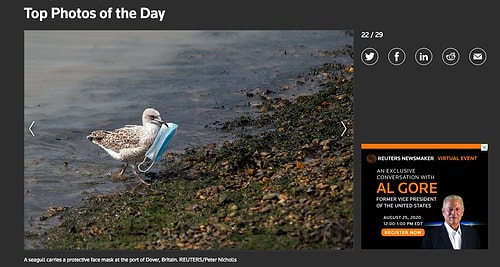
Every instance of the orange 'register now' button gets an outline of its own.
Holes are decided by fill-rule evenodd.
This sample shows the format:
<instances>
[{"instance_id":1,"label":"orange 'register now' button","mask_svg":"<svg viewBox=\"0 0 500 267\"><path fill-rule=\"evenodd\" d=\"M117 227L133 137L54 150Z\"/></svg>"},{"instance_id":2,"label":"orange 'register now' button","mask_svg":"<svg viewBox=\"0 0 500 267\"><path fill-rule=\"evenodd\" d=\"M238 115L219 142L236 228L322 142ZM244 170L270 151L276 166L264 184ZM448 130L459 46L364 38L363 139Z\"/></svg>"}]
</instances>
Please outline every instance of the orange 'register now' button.
<instances>
[{"instance_id":1,"label":"orange 'register now' button","mask_svg":"<svg viewBox=\"0 0 500 267\"><path fill-rule=\"evenodd\" d=\"M399 237L409 237L424 236L425 232L426 231L422 228L383 228L381 231L381 235L386 237L390 236Z\"/></svg>"}]
</instances>

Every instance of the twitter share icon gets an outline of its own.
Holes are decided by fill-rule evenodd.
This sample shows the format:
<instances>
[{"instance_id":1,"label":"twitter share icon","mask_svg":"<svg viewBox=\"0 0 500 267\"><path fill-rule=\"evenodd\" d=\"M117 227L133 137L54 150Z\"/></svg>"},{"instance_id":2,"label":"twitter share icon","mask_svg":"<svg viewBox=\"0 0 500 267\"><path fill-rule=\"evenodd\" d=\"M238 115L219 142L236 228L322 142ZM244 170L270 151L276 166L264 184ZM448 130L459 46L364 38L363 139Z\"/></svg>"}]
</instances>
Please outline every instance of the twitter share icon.
<instances>
[{"instance_id":1,"label":"twitter share icon","mask_svg":"<svg viewBox=\"0 0 500 267\"><path fill-rule=\"evenodd\" d=\"M364 64L370 66L376 64L379 58L378 51L373 48L366 48L362 51L361 55L361 59Z\"/></svg>"}]
</instances>

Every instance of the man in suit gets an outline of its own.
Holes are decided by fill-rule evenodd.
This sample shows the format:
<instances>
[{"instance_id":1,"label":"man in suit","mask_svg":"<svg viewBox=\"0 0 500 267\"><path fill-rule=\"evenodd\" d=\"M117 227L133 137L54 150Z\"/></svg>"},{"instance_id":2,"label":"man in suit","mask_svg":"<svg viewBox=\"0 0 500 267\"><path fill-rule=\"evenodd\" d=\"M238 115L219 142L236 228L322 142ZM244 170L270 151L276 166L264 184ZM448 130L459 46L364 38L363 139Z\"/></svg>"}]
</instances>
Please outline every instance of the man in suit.
<instances>
[{"instance_id":1,"label":"man in suit","mask_svg":"<svg viewBox=\"0 0 500 267\"><path fill-rule=\"evenodd\" d=\"M457 195L449 195L443 200L442 213L444 218L444 222L441 226L428 230L425 234L422 240L422 248L427 249L453 249L457 250L462 249L477 249L481 248L480 238L477 230L470 226L465 225L460 223L464 213L464 206L463 199Z\"/></svg>"}]
</instances>

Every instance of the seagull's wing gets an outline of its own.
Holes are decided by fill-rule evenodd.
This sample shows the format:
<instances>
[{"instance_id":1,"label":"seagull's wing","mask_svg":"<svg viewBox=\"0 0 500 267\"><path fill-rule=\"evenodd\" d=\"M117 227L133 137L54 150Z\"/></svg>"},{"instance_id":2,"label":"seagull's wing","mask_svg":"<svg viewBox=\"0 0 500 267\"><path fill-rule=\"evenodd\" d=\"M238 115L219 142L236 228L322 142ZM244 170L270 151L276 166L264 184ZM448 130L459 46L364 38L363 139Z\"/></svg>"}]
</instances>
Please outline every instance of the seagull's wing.
<instances>
[{"instance_id":1,"label":"seagull's wing","mask_svg":"<svg viewBox=\"0 0 500 267\"><path fill-rule=\"evenodd\" d=\"M119 153L123 149L128 149L138 147L142 130L142 126L136 125L126 125L128 126L111 131L101 130L93 131L87 138L96 144L108 151L109 150Z\"/></svg>"}]
</instances>

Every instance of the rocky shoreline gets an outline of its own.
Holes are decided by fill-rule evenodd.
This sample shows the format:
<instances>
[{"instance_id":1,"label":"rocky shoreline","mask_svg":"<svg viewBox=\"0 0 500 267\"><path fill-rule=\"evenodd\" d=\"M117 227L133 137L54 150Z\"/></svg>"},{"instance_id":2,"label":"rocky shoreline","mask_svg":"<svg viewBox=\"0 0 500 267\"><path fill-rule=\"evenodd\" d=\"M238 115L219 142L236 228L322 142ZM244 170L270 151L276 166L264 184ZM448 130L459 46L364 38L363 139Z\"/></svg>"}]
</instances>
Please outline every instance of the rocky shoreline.
<instances>
[{"instance_id":1,"label":"rocky shoreline","mask_svg":"<svg viewBox=\"0 0 500 267\"><path fill-rule=\"evenodd\" d=\"M219 145L209 144L202 147L189 149L180 154L166 153L161 164L165 164L165 173L150 173L151 186L139 186L111 194L89 196L83 206L62 209L55 214L61 221L60 225L44 233L31 238L38 239L45 249L68 250L99 250L120 249L135 250L196 249L208 250L217 249L301 250L312 249L344 250L353 248L354 181L353 130L353 95L354 67L331 63L327 63L305 75L297 78L297 83L315 83L320 89L312 95L295 97L292 101L253 92L246 97L259 97L260 102L254 105L261 114L255 117L243 116L224 124L220 130L240 133L236 140ZM341 121L348 127L345 133ZM341 53L348 53L352 51L347 49Z\"/></svg>"}]
</instances>

